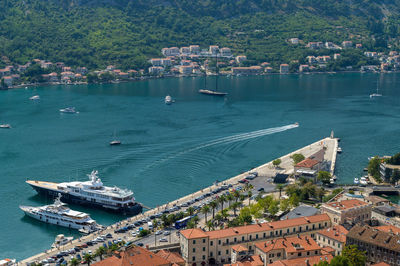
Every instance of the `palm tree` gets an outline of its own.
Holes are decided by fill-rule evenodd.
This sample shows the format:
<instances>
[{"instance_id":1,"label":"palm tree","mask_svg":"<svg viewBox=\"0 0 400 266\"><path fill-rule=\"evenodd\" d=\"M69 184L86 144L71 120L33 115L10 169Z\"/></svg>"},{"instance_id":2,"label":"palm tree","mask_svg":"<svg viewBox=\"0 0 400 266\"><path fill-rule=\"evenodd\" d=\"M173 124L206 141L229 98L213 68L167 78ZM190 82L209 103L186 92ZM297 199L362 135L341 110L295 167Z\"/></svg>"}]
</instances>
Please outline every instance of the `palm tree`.
<instances>
[{"instance_id":1,"label":"palm tree","mask_svg":"<svg viewBox=\"0 0 400 266\"><path fill-rule=\"evenodd\" d=\"M240 197L240 192L236 190L235 190L233 194L234 197L236 202L237 202Z\"/></svg>"},{"instance_id":2,"label":"palm tree","mask_svg":"<svg viewBox=\"0 0 400 266\"><path fill-rule=\"evenodd\" d=\"M252 191L250 189L247 194L249 202L248 206L249 204L250 206L250 203L252 195Z\"/></svg>"},{"instance_id":3,"label":"palm tree","mask_svg":"<svg viewBox=\"0 0 400 266\"><path fill-rule=\"evenodd\" d=\"M104 246L101 246L96 250L95 255L95 256L99 256L101 261L102 259L103 261L103 256L106 252L106 250Z\"/></svg>"},{"instance_id":4,"label":"palm tree","mask_svg":"<svg viewBox=\"0 0 400 266\"><path fill-rule=\"evenodd\" d=\"M87 253L87 254L84 255L84 259L86 262L88 266L90 266L90 264L93 260L94 259L92 255Z\"/></svg>"},{"instance_id":5,"label":"palm tree","mask_svg":"<svg viewBox=\"0 0 400 266\"><path fill-rule=\"evenodd\" d=\"M238 202L233 203L231 206L232 211L233 209L234 215L236 218L236 212L238 208L239 208L241 204Z\"/></svg>"},{"instance_id":6,"label":"palm tree","mask_svg":"<svg viewBox=\"0 0 400 266\"><path fill-rule=\"evenodd\" d=\"M198 221L199 223L199 217L197 216L193 217L192 219L195 225L196 228L197 226Z\"/></svg>"},{"instance_id":7,"label":"palm tree","mask_svg":"<svg viewBox=\"0 0 400 266\"><path fill-rule=\"evenodd\" d=\"M187 211L190 216L192 216L193 215L195 210L194 209L192 206L188 208Z\"/></svg>"},{"instance_id":8,"label":"palm tree","mask_svg":"<svg viewBox=\"0 0 400 266\"><path fill-rule=\"evenodd\" d=\"M212 217L214 220L215 214L215 210L217 206L218 205L216 201L211 201L209 204L209 205L212 209Z\"/></svg>"},{"instance_id":9,"label":"palm tree","mask_svg":"<svg viewBox=\"0 0 400 266\"><path fill-rule=\"evenodd\" d=\"M214 229L214 227L213 220L212 222L211 220L206 223L206 224L209 229L210 232L212 230L210 229Z\"/></svg>"},{"instance_id":10,"label":"palm tree","mask_svg":"<svg viewBox=\"0 0 400 266\"><path fill-rule=\"evenodd\" d=\"M218 199L218 200L221 205L221 210L223 210L224 201L225 203L226 201L226 197L223 195L221 195Z\"/></svg>"},{"instance_id":11,"label":"palm tree","mask_svg":"<svg viewBox=\"0 0 400 266\"><path fill-rule=\"evenodd\" d=\"M219 213L218 212L215 216L215 220L219 221L217 222L220 223L223 221L223 218L221 214Z\"/></svg>"},{"instance_id":12,"label":"palm tree","mask_svg":"<svg viewBox=\"0 0 400 266\"><path fill-rule=\"evenodd\" d=\"M277 190L278 188L279 192L279 198L281 198L281 193L285 186L282 184L277 184L276 187Z\"/></svg>"},{"instance_id":13,"label":"palm tree","mask_svg":"<svg viewBox=\"0 0 400 266\"><path fill-rule=\"evenodd\" d=\"M201 211L205 216L205 222L207 225L207 215L210 209L211 208L207 205L204 205L201 210Z\"/></svg>"},{"instance_id":14,"label":"palm tree","mask_svg":"<svg viewBox=\"0 0 400 266\"><path fill-rule=\"evenodd\" d=\"M228 210L227 209L223 209L221 212L221 214L225 221L226 220L227 220L228 215L229 217Z\"/></svg>"},{"instance_id":15,"label":"palm tree","mask_svg":"<svg viewBox=\"0 0 400 266\"><path fill-rule=\"evenodd\" d=\"M247 183L246 182L244 189L244 191L248 191L254 188L253 187L251 184Z\"/></svg>"},{"instance_id":16,"label":"palm tree","mask_svg":"<svg viewBox=\"0 0 400 266\"><path fill-rule=\"evenodd\" d=\"M154 230L155 229L157 229L159 225L159 220L155 219L154 219L152 223L153 223Z\"/></svg>"},{"instance_id":17,"label":"palm tree","mask_svg":"<svg viewBox=\"0 0 400 266\"><path fill-rule=\"evenodd\" d=\"M228 202L229 208L231 206L231 202L234 198L232 194L230 192L226 197L226 198Z\"/></svg>"},{"instance_id":18,"label":"palm tree","mask_svg":"<svg viewBox=\"0 0 400 266\"><path fill-rule=\"evenodd\" d=\"M68 263L72 266L77 266L81 263L80 262L77 258L72 258L70 262Z\"/></svg>"}]
</instances>

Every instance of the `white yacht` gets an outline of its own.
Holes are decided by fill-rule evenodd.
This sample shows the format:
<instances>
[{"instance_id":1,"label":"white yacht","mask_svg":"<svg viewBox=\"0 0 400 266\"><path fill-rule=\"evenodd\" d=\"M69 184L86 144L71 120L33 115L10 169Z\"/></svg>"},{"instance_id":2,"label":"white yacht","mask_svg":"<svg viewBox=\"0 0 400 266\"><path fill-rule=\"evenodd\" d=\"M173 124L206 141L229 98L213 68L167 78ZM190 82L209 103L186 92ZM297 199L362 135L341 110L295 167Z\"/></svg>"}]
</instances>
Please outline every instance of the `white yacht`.
<instances>
[{"instance_id":1,"label":"white yacht","mask_svg":"<svg viewBox=\"0 0 400 266\"><path fill-rule=\"evenodd\" d=\"M356 178L354 178L354 184L358 185L359 184L359 180L356 176Z\"/></svg>"},{"instance_id":2,"label":"white yacht","mask_svg":"<svg viewBox=\"0 0 400 266\"><path fill-rule=\"evenodd\" d=\"M66 237L62 234L58 234L56 238L54 243L53 243L51 247L54 248L56 248L64 245L72 241L73 239L73 237Z\"/></svg>"},{"instance_id":3,"label":"white yacht","mask_svg":"<svg viewBox=\"0 0 400 266\"><path fill-rule=\"evenodd\" d=\"M361 177L359 182L360 184L360 185L364 186L368 185L368 182L366 178L365 177Z\"/></svg>"},{"instance_id":4,"label":"white yacht","mask_svg":"<svg viewBox=\"0 0 400 266\"><path fill-rule=\"evenodd\" d=\"M379 82L377 82L377 84L376 93L370 94L370 98L379 97L383 96L381 95L383 94L379 94Z\"/></svg>"},{"instance_id":5,"label":"white yacht","mask_svg":"<svg viewBox=\"0 0 400 266\"><path fill-rule=\"evenodd\" d=\"M0 128L6 129L10 129L11 127L11 125L9 124L0 124Z\"/></svg>"},{"instance_id":6,"label":"white yacht","mask_svg":"<svg viewBox=\"0 0 400 266\"><path fill-rule=\"evenodd\" d=\"M61 111L59 112L64 113L69 113L71 114L78 113L75 109L75 107L67 107L59 110Z\"/></svg>"},{"instance_id":7,"label":"white yacht","mask_svg":"<svg viewBox=\"0 0 400 266\"><path fill-rule=\"evenodd\" d=\"M40 96L39 95L35 95L29 98L31 100L40 100Z\"/></svg>"},{"instance_id":8,"label":"white yacht","mask_svg":"<svg viewBox=\"0 0 400 266\"><path fill-rule=\"evenodd\" d=\"M43 207L20 206L20 209L25 212L25 214L40 221L65 227L78 230L82 229L92 231L96 231L99 227L93 219L86 213L81 212L72 210L67 207L65 203L61 202L61 194L60 194L55 200L54 204L42 206Z\"/></svg>"},{"instance_id":9,"label":"white yacht","mask_svg":"<svg viewBox=\"0 0 400 266\"><path fill-rule=\"evenodd\" d=\"M340 147L337 148L337 153L342 153L342 148Z\"/></svg>"},{"instance_id":10,"label":"white yacht","mask_svg":"<svg viewBox=\"0 0 400 266\"><path fill-rule=\"evenodd\" d=\"M70 182L56 183L44 181L28 180L27 183L39 193L44 195L47 197L56 197L60 193L64 202L88 206L94 208L100 208L106 210L128 215L136 215L142 211L142 205L136 202L132 191L115 187L110 187L104 186L98 175L98 171L93 170L89 176L89 181L82 182L76 181Z\"/></svg>"}]
</instances>

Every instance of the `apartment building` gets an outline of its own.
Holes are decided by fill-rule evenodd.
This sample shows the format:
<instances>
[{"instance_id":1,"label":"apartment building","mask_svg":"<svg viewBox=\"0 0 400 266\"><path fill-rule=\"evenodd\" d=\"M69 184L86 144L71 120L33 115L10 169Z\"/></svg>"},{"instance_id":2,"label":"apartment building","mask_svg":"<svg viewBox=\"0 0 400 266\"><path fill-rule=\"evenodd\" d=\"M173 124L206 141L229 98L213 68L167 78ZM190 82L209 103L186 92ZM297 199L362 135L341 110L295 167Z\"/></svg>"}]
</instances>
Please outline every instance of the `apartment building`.
<instances>
[{"instance_id":1,"label":"apartment building","mask_svg":"<svg viewBox=\"0 0 400 266\"><path fill-rule=\"evenodd\" d=\"M202 263L210 264L217 263L229 263L231 260L231 248L238 244L249 250L249 255L254 254L255 243L281 237L299 234L300 235L310 235L311 239L315 237L315 231L330 227L332 222L327 214L319 214L319 215L272 222L255 224L212 231L204 231L200 229L188 229L180 231L180 239L181 253L186 262L186 265L202 265Z\"/></svg>"},{"instance_id":2,"label":"apartment building","mask_svg":"<svg viewBox=\"0 0 400 266\"><path fill-rule=\"evenodd\" d=\"M287 64L281 64L280 67L280 73L283 74L288 74L289 72L289 65Z\"/></svg>"},{"instance_id":3,"label":"apartment building","mask_svg":"<svg viewBox=\"0 0 400 266\"><path fill-rule=\"evenodd\" d=\"M323 204L321 208L322 213L328 214L331 219L333 224L343 224L347 222L353 223L371 219L372 205L366 202L355 199L351 199L349 200L344 200L335 202L331 202Z\"/></svg>"},{"instance_id":4,"label":"apartment building","mask_svg":"<svg viewBox=\"0 0 400 266\"><path fill-rule=\"evenodd\" d=\"M374 263L385 262L392 266L396 265L400 265L400 236L392 232L382 231L372 227L367 226L355 225L348 233L346 239L346 245L357 245L359 250L365 251L367 258L367 262Z\"/></svg>"},{"instance_id":5,"label":"apartment building","mask_svg":"<svg viewBox=\"0 0 400 266\"><path fill-rule=\"evenodd\" d=\"M316 240L319 245L323 247L330 247L334 249L335 250L335 254L336 256L341 255L344 246L346 242L346 236L348 232L348 230L342 226L340 225L336 225L334 226L317 232L316 235Z\"/></svg>"}]
</instances>

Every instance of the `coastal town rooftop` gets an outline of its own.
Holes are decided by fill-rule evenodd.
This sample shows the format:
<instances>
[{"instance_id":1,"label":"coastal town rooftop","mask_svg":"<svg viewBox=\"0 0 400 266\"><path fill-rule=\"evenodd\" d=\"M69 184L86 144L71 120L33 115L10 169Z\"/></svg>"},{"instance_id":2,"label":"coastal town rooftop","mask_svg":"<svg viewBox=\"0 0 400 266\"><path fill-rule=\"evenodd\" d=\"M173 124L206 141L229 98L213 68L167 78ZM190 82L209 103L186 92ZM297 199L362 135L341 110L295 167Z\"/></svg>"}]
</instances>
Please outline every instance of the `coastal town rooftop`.
<instances>
[{"instance_id":1,"label":"coastal town rooftop","mask_svg":"<svg viewBox=\"0 0 400 266\"><path fill-rule=\"evenodd\" d=\"M298 235L294 237L285 237L277 239L273 239L265 242L256 243L255 245L258 249L264 253L268 253L274 250L285 250L286 253L292 253L300 251L298 250L305 251L309 251L320 250L322 249L311 237Z\"/></svg>"},{"instance_id":2,"label":"coastal town rooftop","mask_svg":"<svg viewBox=\"0 0 400 266\"><path fill-rule=\"evenodd\" d=\"M310 216L278 221L248 225L236 227L228 228L220 230L210 231L204 231L200 229L190 229L182 230L181 233L186 239L192 239L209 237L211 239L221 238L228 237L245 234L276 230L291 227L310 224L311 223L318 223L325 222L330 223L330 217L326 214L320 214L318 215Z\"/></svg>"},{"instance_id":3,"label":"coastal town rooftop","mask_svg":"<svg viewBox=\"0 0 400 266\"><path fill-rule=\"evenodd\" d=\"M346 236L348 232L348 230L342 226L340 225L336 225L330 228L324 229L316 233L321 235L340 242L345 243L346 241Z\"/></svg>"},{"instance_id":4,"label":"coastal town rooftop","mask_svg":"<svg viewBox=\"0 0 400 266\"><path fill-rule=\"evenodd\" d=\"M338 202L333 202L327 203L324 205L340 210L344 210L358 207L368 205L368 203L355 199L351 199L347 200L343 200Z\"/></svg>"}]
</instances>

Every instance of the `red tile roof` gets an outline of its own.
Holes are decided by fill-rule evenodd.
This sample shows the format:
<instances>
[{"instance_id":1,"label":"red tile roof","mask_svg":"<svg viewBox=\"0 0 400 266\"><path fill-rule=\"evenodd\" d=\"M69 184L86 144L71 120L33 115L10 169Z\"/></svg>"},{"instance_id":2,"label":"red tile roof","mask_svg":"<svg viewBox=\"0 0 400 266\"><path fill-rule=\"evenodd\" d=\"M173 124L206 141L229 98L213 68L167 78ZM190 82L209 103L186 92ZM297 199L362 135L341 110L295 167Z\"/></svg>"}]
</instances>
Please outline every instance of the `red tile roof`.
<instances>
[{"instance_id":1,"label":"red tile roof","mask_svg":"<svg viewBox=\"0 0 400 266\"><path fill-rule=\"evenodd\" d=\"M390 231L394 233L395 234L399 234L400 236L400 228L397 227L392 225L383 225L385 226L380 226L376 227L374 227L380 231L389 232L390 232Z\"/></svg>"},{"instance_id":2,"label":"red tile roof","mask_svg":"<svg viewBox=\"0 0 400 266\"><path fill-rule=\"evenodd\" d=\"M296 164L295 167L307 168L311 168L318 164L320 162L318 161L313 159L307 158L302 161Z\"/></svg>"},{"instance_id":3,"label":"red tile roof","mask_svg":"<svg viewBox=\"0 0 400 266\"><path fill-rule=\"evenodd\" d=\"M185 263L184 259L177 253L168 251L169 250L161 250L155 254L157 255L171 262L171 263L175 263L179 265L184 265Z\"/></svg>"},{"instance_id":4,"label":"red tile roof","mask_svg":"<svg viewBox=\"0 0 400 266\"><path fill-rule=\"evenodd\" d=\"M310 216L306 217L302 217L286 220L277 221L265 223L235 227L220 230L210 231L205 232L200 230L205 234L211 239L227 237L244 234L261 232L297 226L301 225L305 225L311 223L326 222L330 221L330 217L326 214L320 214L318 215Z\"/></svg>"},{"instance_id":5,"label":"red tile roof","mask_svg":"<svg viewBox=\"0 0 400 266\"><path fill-rule=\"evenodd\" d=\"M345 243L346 241L346 236L348 232L348 230L342 226L341 225L337 225L323 230L318 231L317 233L340 242Z\"/></svg>"},{"instance_id":6,"label":"red tile roof","mask_svg":"<svg viewBox=\"0 0 400 266\"><path fill-rule=\"evenodd\" d=\"M171 262L161 257L146 249L136 246L132 246L127 249L99 262L92 264L94 266L168 266L173 264Z\"/></svg>"},{"instance_id":7,"label":"red tile roof","mask_svg":"<svg viewBox=\"0 0 400 266\"><path fill-rule=\"evenodd\" d=\"M336 209L343 210L361 206L368 205L366 202L355 199L351 199L349 200L344 200L337 202L333 202L327 203L325 204Z\"/></svg>"},{"instance_id":8,"label":"red tile roof","mask_svg":"<svg viewBox=\"0 0 400 266\"><path fill-rule=\"evenodd\" d=\"M288 237L271 240L264 242L256 243L255 246L260 250L265 253L267 253L273 250L280 250L282 249L286 251L286 253L292 253L297 252L300 248L302 252L303 251L308 251L321 250L322 248L311 238L307 236L298 236L294 237Z\"/></svg>"},{"instance_id":9,"label":"red tile roof","mask_svg":"<svg viewBox=\"0 0 400 266\"><path fill-rule=\"evenodd\" d=\"M384 262L380 262L378 263L370 265L372 266L390 266L390 265Z\"/></svg>"},{"instance_id":10,"label":"red tile roof","mask_svg":"<svg viewBox=\"0 0 400 266\"><path fill-rule=\"evenodd\" d=\"M316 256L297 258L295 259L291 259L276 261L271 264L267 264L270 266L302 266L315 265L321 262L321 261L325 261L330 262L333 258L334 257L330 254L326 255Z\"/></svg>"},{"instance_id":11,"label":"red tile roof","mask_svg":"<svg viewBox=\"0 0 400 266\"><path fill-rule=\"evenodd\" d=\"M243 245L235 245L231 247L233 250L241 252L239 251L248 251L248 249L247 248L242 246Z\"/></svg>"},{"instance_id":12,"label":"red tile roof","mask_svg":"<svg viewBox=\"0 0 400 266\"><path fill-rule=\"evenodd\" d=\"M224 264L224 266L263 266L264 264L260 257L255 255L248 258L239 262L234 263L230 264Z\"/></svg>"},{"instance_id":13,"label":"red tile roof","mask_svg":"<svg viewBox=\"0 0 400 266\"><path fill-rule=\"evenodd\" d=\"M186 239L190 239L203 238L208 236L203 230L196 228L192 229L181 230L180 232Z\"/></svg>"}]
</instances>

